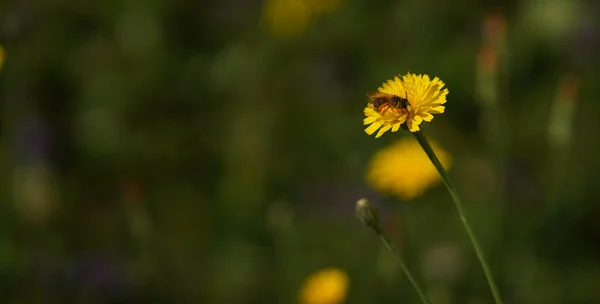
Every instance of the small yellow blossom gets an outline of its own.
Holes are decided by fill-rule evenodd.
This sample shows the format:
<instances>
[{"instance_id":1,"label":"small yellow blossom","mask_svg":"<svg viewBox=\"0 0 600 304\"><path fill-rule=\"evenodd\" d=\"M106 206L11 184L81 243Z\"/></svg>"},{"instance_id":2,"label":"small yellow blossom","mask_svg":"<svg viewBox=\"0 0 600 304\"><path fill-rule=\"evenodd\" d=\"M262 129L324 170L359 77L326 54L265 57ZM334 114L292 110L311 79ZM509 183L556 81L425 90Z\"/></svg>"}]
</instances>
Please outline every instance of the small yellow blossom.
<instances>
[{"instance_id":1,"label":"small yellow blossom","mask_svg":"<svg viewBox=\"0 0 600 304\"><path fill-rule=\"evenodd\" d=\"M308 28L311 22L316 16L332 12L336 9L339 4L340 0L265 0L263 11L263 18L267 26L275 35L283 37L289 37L298 35Z\"/></svg>"},{"instance_id":2,"label":"small yellow blossom","mask_svg":"<svg viewBox=\"0 0 600 304\"><path fill-rule=\"evenodd\" d=\"M311 15L311 10L305 0L266 0L264 11L264 17L268 27L278 36L294 36L305 30L310 23Z\"/></svg>"},{"instance_id":3,"label":"small yellow blossom","mask_svg":"<svg viewBox=\"0 0 600 304\"><path fill-rule=\"evenodd\" d=\"M439 114L443 113L445 109L446 97L448 90L443 88L445 84L437 77L431 80L428 75L419 75L408 73L400 79L397 75L393 80L389 80L377 89L379 92L394 95L408 100L408 104L406 108L396 107L385 107L386 111L376 110L370 102L364 110L365 117L363 121L365 125L370 125L364 131L371 136L375 131L379 130L376 136L376 139L389 130L396 133L402 124L406 123L407 128L412 132L420 130L419 124L423 121L430 122L433 118L433 114Z\"/></svg>"},{"instance_id":4,"label":"small yellow blossom","mask_svg":"<svg viewBox=\"0 0 600 304\"><path fill-rule=\"evenodd\" d=\"M346 296L349 282L349 279L346 273L340 269L336 268L326 268L310 275L306 280L299 294L299 302L302 304L338 304L343 302Z\"/></svg>"},{"instance_id":5,"label":"small yellow blossom","mask_svg":"<svg viewBox=\"0 0 600 304\"><path fill-rule=\"evenodd\" d=\"M408 137L403 137L390 146L376 153L371 159L367 175L367 182L376 190L393 194L404 200L409 200L421 195L430 187L438 183L441 179L437 171L420 145L414 138ZM450 155L439 146L436 142L429 140L432 147L445 169L448 170L452 163Z\"/></svg>"}]
</instances>

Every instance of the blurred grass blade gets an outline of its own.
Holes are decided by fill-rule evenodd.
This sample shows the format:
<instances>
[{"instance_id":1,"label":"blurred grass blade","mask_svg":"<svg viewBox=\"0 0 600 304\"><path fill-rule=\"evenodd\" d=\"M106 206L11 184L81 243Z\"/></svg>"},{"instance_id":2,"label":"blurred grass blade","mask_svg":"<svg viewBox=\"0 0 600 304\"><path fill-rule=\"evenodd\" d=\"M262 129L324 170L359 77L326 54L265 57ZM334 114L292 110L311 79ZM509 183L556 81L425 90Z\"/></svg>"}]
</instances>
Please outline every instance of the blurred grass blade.
<instances>
[{"instance_id":1,"label":"blurred grass blade","mask_svg":"<svg viewBox=\"0 0 600 304\"><path fill-rule=\"evenodd\" d=\"M566 75L561 80L556 96L552 105L547 132L547 138L549 146L550 155L549 160L549 168L552 175L549 190L549 199L555 206L561 194L558 191L563 188L561 185L566 172L572 137L572 120L575 109L575 102L578 89L578 77L571 75Z\"/></svg>"}]
</instances>

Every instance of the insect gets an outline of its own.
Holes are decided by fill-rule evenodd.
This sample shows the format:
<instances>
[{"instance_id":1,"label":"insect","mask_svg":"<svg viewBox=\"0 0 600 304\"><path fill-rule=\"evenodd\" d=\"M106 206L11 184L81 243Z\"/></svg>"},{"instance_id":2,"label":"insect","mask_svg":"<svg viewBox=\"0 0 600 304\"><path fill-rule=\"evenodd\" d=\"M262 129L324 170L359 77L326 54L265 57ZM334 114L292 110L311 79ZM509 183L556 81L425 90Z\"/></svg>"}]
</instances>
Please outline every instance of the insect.
<instances>
[{"instance_id":1,"label":"insect","mask_svg":"<svg viewBox=\"0 0 600 304\"><path fill-rule=\"evenodd\" d=\"M410 104L407 98L403 98L395 95L384 93L377 91L368 94L369 100L368 102L371 103L376 111L380 111L383 107L383 109L380 114L384 114L390 107L394 107L401 110L406 110Z\"/></svg>"}]
</instances>

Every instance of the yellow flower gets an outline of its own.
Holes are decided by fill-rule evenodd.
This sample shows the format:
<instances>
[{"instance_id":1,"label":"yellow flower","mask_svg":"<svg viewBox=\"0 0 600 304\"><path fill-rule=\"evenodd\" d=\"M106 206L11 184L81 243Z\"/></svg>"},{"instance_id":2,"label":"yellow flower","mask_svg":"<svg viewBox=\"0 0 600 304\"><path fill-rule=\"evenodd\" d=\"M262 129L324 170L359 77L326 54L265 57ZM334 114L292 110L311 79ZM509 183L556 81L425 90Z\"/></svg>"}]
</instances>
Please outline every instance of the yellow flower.
<instances>
[{"instance_id":1,"label":"yellow flower","mask_svg":"<svg viewBox=\"0 0 600 304\"><path fill-rule=\"evenodd\" d=\"M265 21L270 29L277 35L282 36L294 36L305 30L309 25L311 17L311 10L308 4L303 0L267 0L264 9L264 15Z\"/></svg>"},{"instance_id":2,"label":"yellow flower","mask_svg":"<svg viewBox=\"0 0 600 304\"><path fill-rule=\"evenodd\" d=\"M318 15L328 13L336 9L341 0L266 0L263 11L263 18L267 25L274 34L280 36L295 36L307 29L313 19Z\"/></svg>"},{"instance_id":3,"label":"yellow flower","mask_svg":"<svg viewBox=\"0 0 600 304\"><path fill-rule=\"evenodd\" d=\"M306 280L299 294L299 302L302 304L338 304L343 302L346 296L349 280L347 274L343 271L337 268L326 268L310 275Z\"/></svg>"},{"instance_id":4,"label":"yellow flower","mask_svg":"<svg viewBox=\"0 0 600 304\"><path fill-rule=\"evenodd\" d=\"M409 200L421 195L430 187L436 184L440 181L440 177L437 171L420 145L414 138L408 137L403 137L395 143L388 147L376 153L371 159L367 175L367 182L376 190L393 194L404 200ZM432 147L445 169L448 170L452 163L450 155L439 146L436 142L429 140Z\"/></svg>"},{"instance_id":5,"label":"yellow flower","mask_svg":"<svg viewBox=\"0 0 600 304\"><path fill-rule=\"evenodd\" d=\"M408 100L406 108L398 106L384 107L376 110L370 102L364 110L365 117L364 124L369 126L364 130L367 134L371 135L379 129L376 139L389 130L396 133L402 124L406 123L407 128L412 132L420 130L419 126L423 120L429 122L433 119L433 114L440 114L444 112L445 108L447 89L442 89L445 85L437 76L431 81L428 75L418 75L409 73L400 79L397 75L393 80L389 80L377 89L379 92L393 95Z\"/></svg>"}]
</instances>

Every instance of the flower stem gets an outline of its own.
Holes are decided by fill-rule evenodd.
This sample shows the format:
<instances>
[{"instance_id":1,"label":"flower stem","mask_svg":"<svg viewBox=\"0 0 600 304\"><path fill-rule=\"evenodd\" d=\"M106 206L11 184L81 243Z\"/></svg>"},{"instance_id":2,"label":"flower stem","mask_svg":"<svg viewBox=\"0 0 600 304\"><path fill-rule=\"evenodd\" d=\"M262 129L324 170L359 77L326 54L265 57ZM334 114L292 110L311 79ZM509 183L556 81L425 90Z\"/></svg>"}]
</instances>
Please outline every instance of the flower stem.
<instances>
[{"instance_id":1,"label":"flower stem","mask_svg":"<svg viewBox=\"0 0 600 304\"><path fill-rule=\"evenodd\" d=\"M400 253L396 250L388 236L387 236L380 223L380 213L378 208L370 203L367 199L363 198L357 201L356 206L356 216L368 227L374 230L389 250L393 253L403 272L405 274L416 291L424 304L431 304L409 270Z\"/></svg>"},{"instance_id":2,"label":"flower stem","mask_svg":"<svg viewBox=\"0 0 600 304\"><path fill-rule=\"evenodd\" d=\"M412 132L415 137L428 156L440 175L454 202L464 226L475 250L478 258L481 264L487 280L494 298L495 303L499 304L503 303L490 269L480 245L466 218L463 205L458 195L455 187L450 177L440 162L428 141L422 132L422 131Z\"/></svg>"},{"instance_id":3,"label":"flower stem","mask_svg":"<svg viewBox=\"0 0 600 304\"><path fill-rule=\"evenodd\" d=\"M426 304L430 304L430 303L426 296L419 286L409 270L401 255L396 249L391 241L383 231L380 233L378 233L381 239L386 246L394 255L403 272L406 276L420 297L422 302Z\"/></svg>"}]
</instances>

